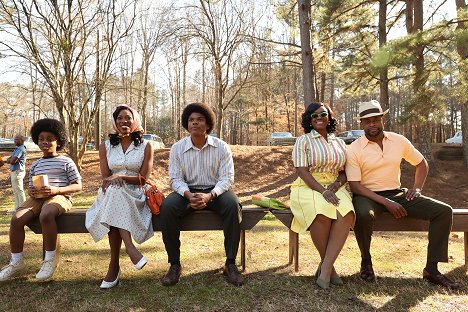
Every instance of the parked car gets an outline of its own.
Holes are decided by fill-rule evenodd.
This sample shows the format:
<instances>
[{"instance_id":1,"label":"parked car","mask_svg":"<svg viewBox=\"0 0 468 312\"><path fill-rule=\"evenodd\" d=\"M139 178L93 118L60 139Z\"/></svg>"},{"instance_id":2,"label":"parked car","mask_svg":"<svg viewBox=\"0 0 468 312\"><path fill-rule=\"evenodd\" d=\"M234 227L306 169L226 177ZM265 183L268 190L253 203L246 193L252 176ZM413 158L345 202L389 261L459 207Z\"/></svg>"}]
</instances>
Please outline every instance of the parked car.
<instances>
[{"instance_id":1,"label":"parked car","mask_svg":"<svg viewBox=\"0 0 468 312\"><path fill-rule=\"evenodd\" d=\"M41 151L41 150L38 145L35 144L31 137L25 137L25 139L24 144L27 150L27 151L31 152L36 151Z\"/></svg>"},{"instance_id":2,"label":"parked car","mask_svg":"<svg viewBox=\"0 0 468 312\"><path fill-rule=\"evenodd\" d=\"M94 143L89 141L88 141L86 145L86 149L87 151L92 150L96 149L95 148ZM78 148L80 149L82 145L83 139L83 137L79 136L78 139Z\"/></svg>"},{"instance_id":3,"label":"parked car","mask_svg":"<svg viewBox=\"0 0 468 312\"><path fill-rule=\"evenodd\" d=\"M364 134L364 131L362 130L350 130L337 134L336 136L342 139L346 144L350 144Z\"/></svg>"},{"instance_id":4,"label":"parked car","mask_svg":"<svg viewBox=\"0 0 468 312\"><path fill-rule=\"evenodd\" d=\"M449 138L444 142L446 143L456 143L461 144L462 142L462 134L461 130L457 131L453 137Z\"/></svg>"},{"instance_id":5,"label":"parked car","mask_svg":"<svg viewBox=\"0 0 468 312\"><path fill-rule=\"evenodd\" d=\"M4 139L0 140L0 149L2 150L13 151L16 147L16 146L13 139ZM39 147L34 143L31 137L24 137L24 144L26 148L27 151L30 152L41 151Z\"/></svg>"},{"instance_id":6,"label":"parked car","mask_svg":"<svg viewBox=\"0 0 468 312\"><path fill-rule=\"evenodd\" d=\"M295 138L290 132L272 132L270 136L267 141L267 145L273 146L274 145L282 145L280 146L294 145L296 140L296 136Z\"/></svg>"},{"instance_id":7,"label":"parked car","mask_svg":"<svg viewBox=\"0 0 468 312\"><path fill-rule=\"evenodd\" d=\"M151 143L154 149L161 149L165 148L165 145L161 138L157 135L153 134L143 134L143 138Z\"/></svg>"}]
</instances>

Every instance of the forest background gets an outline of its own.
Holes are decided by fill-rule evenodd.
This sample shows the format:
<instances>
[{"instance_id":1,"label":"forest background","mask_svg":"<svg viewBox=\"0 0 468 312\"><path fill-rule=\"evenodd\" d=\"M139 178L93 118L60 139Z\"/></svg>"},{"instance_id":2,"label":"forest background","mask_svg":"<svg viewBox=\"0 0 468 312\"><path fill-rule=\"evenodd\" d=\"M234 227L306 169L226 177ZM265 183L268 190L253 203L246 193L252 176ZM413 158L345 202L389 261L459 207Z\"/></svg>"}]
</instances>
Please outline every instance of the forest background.
<instances>
[{"instance_id":1,"label":"forest background","mask_svg":"<svg viewBox=\"0 0 468 312\"><path fill-rule=\"evenodd\" d=\"M431 143L442 142L465 124L467 101L467 7L464 0L347 0L294 1L290 0L146 1L142 0L100 1L16 1L0 1L0 57L3 63L0 90L1 137L10 137L17 133L27 134L32 123L39 118L51 117L63 120L68 127L70 138L69 155L81 166L86 144L78 145L78 138L98 144L111 129L111 113L116 104L127 103L142 113L145 132L157 134L169 145L185 135L179 120L181 112L188 103L198 101L211 105L217 113L218 123L215 133L230 144L263 145L272 131L288 131L297 136L302 134L300 115L311 99L331 105L339 122L339 131L360 128L352 117L357 115L358 102L377 98L389 112L386 128L403 134L416 143L421 143L420 148L428 160L432 160Z\"/></svg>"}]
</instances>

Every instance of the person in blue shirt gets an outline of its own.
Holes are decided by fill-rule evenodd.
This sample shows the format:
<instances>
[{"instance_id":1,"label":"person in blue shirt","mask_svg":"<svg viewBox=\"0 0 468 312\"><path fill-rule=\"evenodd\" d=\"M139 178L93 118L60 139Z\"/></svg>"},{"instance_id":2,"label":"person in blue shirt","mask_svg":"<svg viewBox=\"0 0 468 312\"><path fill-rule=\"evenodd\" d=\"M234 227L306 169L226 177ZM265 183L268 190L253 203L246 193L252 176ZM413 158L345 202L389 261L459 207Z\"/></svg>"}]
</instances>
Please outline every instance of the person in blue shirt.
<instances>
[{"instance_id":1,"label":"person in blue shirt","mask_svg":"<svg viewBox=\"0 0 468 312\"><path fill-rule=\"evenodd\" d=\"M24 137L17 133L14 137L14 142L16 147L11 156L7 158L5 162L9 164L11 183L14 195L14 199L15 203L14 210L17 210L19 206L25 202L26 198L24 190L23 183L26 171L25 169L26 159L27 150L24 144Z\"/></svg>"}]
</instances>

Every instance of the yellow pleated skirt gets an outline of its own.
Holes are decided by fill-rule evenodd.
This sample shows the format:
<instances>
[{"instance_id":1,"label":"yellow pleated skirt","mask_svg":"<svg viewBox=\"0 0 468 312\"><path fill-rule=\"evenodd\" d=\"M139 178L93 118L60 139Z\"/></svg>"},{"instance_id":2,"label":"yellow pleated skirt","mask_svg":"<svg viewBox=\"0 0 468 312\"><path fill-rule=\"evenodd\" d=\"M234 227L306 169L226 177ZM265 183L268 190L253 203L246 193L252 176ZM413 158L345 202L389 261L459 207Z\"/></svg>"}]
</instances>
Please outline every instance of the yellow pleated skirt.
<instances>
[{"instance_id":1,"label":"yellow pleated skirt","mask_svg":"<svg viewBox=\"0 0 468 312\"><path fill-rule=\"evenodd\" d=\"M340 200L340 204L336 206L326 201L324 197L318 192L311 189L301 178L297 178L291 186L290 199L290 207L294 217L292 222L291 229L293 231L300 234L305 233L318 214L323 215L331 219L337 219L337 211L342 216L344 216L351 212L354 214L354 220L351 227L354 227L355 217L351 194L349 192L346 188L346 183L335 193ZM330 173L311 173L315 180L326 188L330 184L336 180L337 176Z\"/></svg>"}]
</instances>

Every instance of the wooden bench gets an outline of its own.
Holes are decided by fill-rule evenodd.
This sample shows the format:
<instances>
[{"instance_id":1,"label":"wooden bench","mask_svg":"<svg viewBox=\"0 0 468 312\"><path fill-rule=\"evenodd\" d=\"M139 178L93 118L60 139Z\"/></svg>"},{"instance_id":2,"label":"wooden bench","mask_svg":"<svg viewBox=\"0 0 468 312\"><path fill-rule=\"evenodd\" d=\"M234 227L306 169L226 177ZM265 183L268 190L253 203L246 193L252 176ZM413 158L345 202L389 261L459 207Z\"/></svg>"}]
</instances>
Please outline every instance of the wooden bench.
<instances>
[{"instance_id":1,"label":"wooden bench","mask_svg":"<svg viewBox=\"0 0 468 312\"><path fill-rule=\"evenodd\" d=\"M374 226L374 231L428 231L429 225L429 221L415 219L407 217L402 219L396 219L389 213L382 213L376 220ZM294 264L295 271L297 272L299 268L299 234L290 230L293 216L290 210L272 210L273 215L283 223L289 230L289 264L295 263ZM453 209L453 221L452 232L464 232L465 269L468 269L468 209L461 208Z\"/></svg>"},{"instance_id":2,"label":"wooden bench","mask_svg":"<svg viewBox=\"0 0 468 312\"><path fill-rule=\"evenodd\" d=\"M207 210L199 210L192 213L182 219L181 227L181 231L200 231L223 230L223 225L221 216L214 212ZM268 213L267 209L254 206L248 206L242 208L241 238L240 243L241 262L242 268L245 272L245 231L250 230ZM73 209L57 218L58 233L62 234L69 233L88 233L85 224L85 217L86 209ZM36 218L26 225L36 234L42 234L42 229L39 220ZM153 231L161 231L161 221L159 216L152 215ZM57 237L57 247L58 255L60 249L59 236Z\"/></svg>"}]
</instances>

